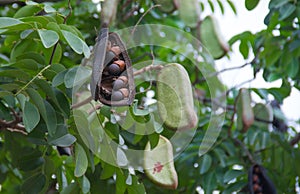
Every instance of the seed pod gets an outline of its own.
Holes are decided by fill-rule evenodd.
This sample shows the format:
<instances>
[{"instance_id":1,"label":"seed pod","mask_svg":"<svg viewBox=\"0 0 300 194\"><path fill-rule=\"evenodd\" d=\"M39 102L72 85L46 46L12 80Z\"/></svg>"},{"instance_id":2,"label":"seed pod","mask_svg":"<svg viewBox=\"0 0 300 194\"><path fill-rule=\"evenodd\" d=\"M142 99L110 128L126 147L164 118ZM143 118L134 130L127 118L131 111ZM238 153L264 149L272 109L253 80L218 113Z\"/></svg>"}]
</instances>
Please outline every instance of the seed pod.
<instances>
[{"instance_id":1,"label":"seed pod","mask_svg":"<svg viewBox=\"0 0 300 194\"><path fill-rule=\"evenodd\" d=\"M99 37L95 46L93 67L91 85L91 92L94 100L98 100L102 103L111 106L126 106L132 104L135 94L135 88L134 83L133 72L131 62L125 47L118 34L113 32L109 33L107 28L102 28ZM126 98L122 97L122 99L119 94L113 94L113 89L114 85L113 83L120 74L123 75L119 77L126 77L120 79L125 80L125 86L128 90L128 94L126 94ZM111 43L111 50L107 51L107 45ZM119 53L117 56L115 52Z\"/></svg>"},{"instance_id":2,"label":"seed pod","mask_svg":"<svg viewBox=\"0 0 300 194\"><path fill-rule=\"evenodd\" d=\"M274 185L267 175L266 172L266 170L261 166L257 164L256 164L252 166L251 167L249 170L248 177L248 181L249 193L252 194L262 193L273 194L277 194L276 189ZM258 179L258 181L255 181L253 180Z\"/></svg>"},{"instance_id":3,"label":"seed pod","mask_svg":"<svg viewBox=\"0 0 300 194\"><path fill-rule=\"evenodd\" d=\"M262 130L265 129L267 130L272 129L272 124L271 124L273 120L273 112L272 107L268 104L257 103L253 108L253 111L256 119L255 120L253 124L254 125L258 128ZM266 121L268 122L265 122Z\"/></svg>"},{"instance_id":4,"label":"seed pod","mask_svg":"<svg viewBox=\"0 0 300 194\"><path fill-rule=\"evenodd\" d=\"M199 30L201 41L203 45L210 53L215 59L218 59L224 56L229 50L230 49L228 44L223 37L220 31L219 26L215 17L213 16L207 16L201 23Z\"/></svg>"},{"instance_id":5,"label":"seed pod","mask_svg":"<svg viewBox=\"0 0 300 194\"><path fill-rule=\"evenodd\" d=\"M185 130L190 129L196 127L198 120L197 115L194 110L194 105L193 96L190 79L185 69L181 65L176 63L166 65L158 74L157 79L157 88L158 110L160 115L166 126L171 129L176 130Z\"/></svg>"},{"instance_id":6,"label":"seed pod","mask_svg":"<svg viewBox=\"0 0 300 194\"><path fill-rule=\"evenodd\" d=\"M179 15L182 21L188 26L192 28L195 28L200 20L200 18L201 12L200 14L201 9L198 0L178 0L176 1L178 5Z\"/></svg>"},{"instance_id":7,"label":"seed pod","mask_svg":"<svg viewBox=\"0 0 300 194\"><path fill-rule=\"evenodd\" d=\"M176 171L174 165L173 153L173 149L172 145L168 139L160 135L158 143L155 148L151 150L151 146L149 141L145 147L144 156L144 169L147 176L151 181L160 186L165 188L172 189L176 189L178 184L178 179Z\"/></svg>"},{"instance_id":8,"label":"seed pod","mask_svg":"<svg viewBox=\"0 0 300 194\"><path fill-rule=\"evenodd\" d=\"M249 127L253 124L254 120L254 115L253 110L251 106L251 97L249 89L241 88L243 89L240 89L237 102L237 113L238 117L237 122L237 127L240 131L242 129L243 132L246 132Z\"/></svg>"}]
</instances>

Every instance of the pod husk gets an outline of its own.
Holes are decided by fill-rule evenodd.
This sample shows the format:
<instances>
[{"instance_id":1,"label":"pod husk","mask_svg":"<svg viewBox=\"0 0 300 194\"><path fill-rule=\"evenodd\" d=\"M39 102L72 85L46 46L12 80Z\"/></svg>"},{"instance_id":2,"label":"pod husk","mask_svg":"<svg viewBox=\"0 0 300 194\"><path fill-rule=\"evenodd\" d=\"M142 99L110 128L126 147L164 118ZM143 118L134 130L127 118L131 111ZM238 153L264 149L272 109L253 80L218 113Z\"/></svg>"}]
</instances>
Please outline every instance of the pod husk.
<instances>
[{"instance_id":1,"label":"pod husk","mask_svg":"<svg viewBox=\"0 0 300 194\"><path fill-rule=\"evenodd\" d=\"M155 148L151 150L151 146L149 141L145 147L144 162L144 169L147 176L153 183L164 188L172 189L176 189L178 184L178 179L176 171L174 165L173 153L173 149L172 145L168 139L160 135L158 143L156 147Z\"/></svg>"},{"instance_id":2,"label":"pod husk","mask_svg":"<svg viewBox=\"0 0 300 194\"><path fill-rule=\"evenodd\" d=\"M219 26L215 17L211 15L209 15L202 21L199 30L200 38L202 43L205 47L215 59L218 59L224 56L229 50L230 49L228 44L225 40L220 31Z\"/></svg>"},{"instance_id":3,"label":"pod husk","mask_svg":"<svg viewBox=\"0 0 300 194\"><path fill-rule=\"evenodd\" d=\"M99 35L95 48L91 85L91 90L92 96L95 101L99 100L102 103L109 106L124 106L131 105L134 99L135 95L135 89L132 65L131 61L125 47L118 34L112 32L108 33L108 28L102 28ZM109 41L113 46L120 46L121 53L117 56L125 62L126 67L124 71L121 75L115 76L107 74L106 66L108 66L112 59L106 59L110 55L106 55L108 51L107 46ZM128 79L128 84L127 88L129 91L128 97L122 100L118 101L112 101L110 98L111 93L113 90L112 85L113 81L117 79L120 76L126 76Z\"/></svg>"},{"instance_id":4,"label":"pod husk","mask_svg":"<svg viewBox=\"0 0 300 194\"><path fill-rule=\"evenodd\" d=\"M163 67L158 74L157 79L157 88L158 110L161 117L164 122L165 126L173 130L186 130L191 129L197 126L198 120L197 114L194 109L194 105L193 94L190 80L189 76L184 67L179 64L175 63L171 63Z\"/></svg>"},{"instance_id":5,"label":"pod husk","mask_svg":"<svg viewBox=\"0 0 300 194\"><path fill-rule=\"evenodd\" d=\"M257 164L256 164L252 166L251 166L248 173L248 185L250 194L262 193L271 194L277 194L277 192L275 186L269 177L267 176L266 171L263 167ZM255 191L254 186L254 184L258 184L261 190L262 191ZM258 176L258 182L254 182L254 180L253 178L255 175Z\"/></svg>"}]
</instances>

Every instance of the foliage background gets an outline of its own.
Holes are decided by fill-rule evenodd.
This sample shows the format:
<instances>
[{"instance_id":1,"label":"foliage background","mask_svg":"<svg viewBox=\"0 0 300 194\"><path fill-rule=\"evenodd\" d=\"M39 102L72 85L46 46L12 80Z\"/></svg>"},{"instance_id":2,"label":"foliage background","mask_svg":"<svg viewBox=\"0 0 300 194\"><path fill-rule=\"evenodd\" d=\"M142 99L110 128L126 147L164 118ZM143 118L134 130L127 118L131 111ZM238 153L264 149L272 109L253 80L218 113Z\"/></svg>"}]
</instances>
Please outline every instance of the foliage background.
<instances>
[{"instance_id":1,"label":"foliage background","mask_svg":"<svg viewBox=\"0 0 300 194\"><path fill-rule=\"evenodd\" d=\"M92 154L83 142L77 130L71 109L74 75L84 56L88 57L90 53L87 45L93 46L101 23L101 12L97 11L97 5L88 0L70 1L69 7L67 1L56 1L36 4L32 2L11 4L12 1L4 1L0 8L1 17L0 22L0 83L0 177L1 193L51 193L55 192L68 193L140 193L196 193L200 186L207 194L217 189L223 193L247 192L248 170L255 162L262 165L277 188L278 193L296 193L296 187L299 183L300 168L298 164L300 160L299 142L300 136L293 126L284 126L284 116L278 107L273 107L274 119L270 122L262 121L257 118L246 132L241 131L238 124L241 117L241 108L238 99L239 88L227 88L227 107L226 118L220 135L212 149L205 156L198 157L198 149L208 124L212 99L210 99L208 88L200 73L188 65L188 60L167 49L146 47L129 53L134 62L145 60L139 56L152 60L146 54L151 48L156 58L162 61L171 62L178 61L185 66L196 89L207 94L199 98L202 108L198 113L200 120L196 135L190 145L174 163L179 177L179 186L174 192L157 187L140 171L131 172L127 170L110 166ZM292 88L300 89L300 72L299 67L300 43L299 26L300 6L297 1L281 0L270 0L269 9L264 21L268 28L257 33L245 32L232 37L228 44L239 44L239 51L244 58L249 61L249 53L253 53L255 57L245 64L253 68L253 75L262 70L264 79L269 82L281 79L283 85L279 88L262 88L258 86L249 90L260 96L265 107L274 98L280 103L290 94ZM176 11L172 13L164 13L156 7L143 17L142 16L155 2L149 0L141 1L121 0L117 8L117 15L110 30L133 26L142 17L141 24L164 24L184 30L197 37L197 28L191 28ZM137 149L143 149L148 139L154 146L159 133L131 138L118 124L114 124L105 106L97 115L102 119L107 118L110 122L104 128L117 143L121 134L127 145ZM232 1L203 1L198 2L200 7L212 13L218 8L223 12L236 11ZM254 9L259 1L244 1L247 9ZM56 147L69 147L67 155L60 155ZM231 8L225 10L223 4L229 4ZM141 101L143 94L135 96ZM169 137L168 131L164 130L163 134ZM146 83L138 87L149 87ZM268 117L266 112L263 117ZM252 102L253 108L256 102ZM206 16L201 14L202 19Z\"/></svg>"}]
</instances>

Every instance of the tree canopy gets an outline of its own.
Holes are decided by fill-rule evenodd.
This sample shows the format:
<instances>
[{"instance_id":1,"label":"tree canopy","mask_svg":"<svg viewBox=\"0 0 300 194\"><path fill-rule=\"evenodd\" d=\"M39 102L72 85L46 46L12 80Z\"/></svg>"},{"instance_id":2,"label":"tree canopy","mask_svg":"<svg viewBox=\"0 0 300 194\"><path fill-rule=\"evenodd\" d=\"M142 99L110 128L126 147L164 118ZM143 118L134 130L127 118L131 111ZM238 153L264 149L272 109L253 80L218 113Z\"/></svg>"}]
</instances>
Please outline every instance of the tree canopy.
<instances>
[{"instance_id":1,"label":"tree canopy","mask_svg":"<svg viewBox=\"0 0 300 194\"><path fill-rule=\"evenodd\" d=\"M248 31L236 35L227 41L222 38L222 32L214 15L216 11L237 13L238 7L230 0L160 0L109 0L101 1L79 0L25 1L3 0L0 4L0 188L2 193L124 193L132 194L149 193L211 193L216 190L222 193L299 193L300 157L299 143L300 135L295 126L289 124L280 108L283 102L290 94L292 89L300 90L300 28L299 24L300 6L299 1L281 0L269 0L269 6L264 21L266 28L256 33ZM258 72L262 72L266 82L282 81L281 87L263 88L259 86L247 88L241 82L231 89L224 85L218 76L224 72L245 67L250 65L254 80ZM226 57L230 60L233 45L239 45L239 52L246 61L241 66L215 71L215 61ZM245 0L245 7L250 11L257 7L259 0ZM253 94L260 98L259 102L253 101ZM293 122L299 125L300 120Z\"/></svg>"}]
</instances>

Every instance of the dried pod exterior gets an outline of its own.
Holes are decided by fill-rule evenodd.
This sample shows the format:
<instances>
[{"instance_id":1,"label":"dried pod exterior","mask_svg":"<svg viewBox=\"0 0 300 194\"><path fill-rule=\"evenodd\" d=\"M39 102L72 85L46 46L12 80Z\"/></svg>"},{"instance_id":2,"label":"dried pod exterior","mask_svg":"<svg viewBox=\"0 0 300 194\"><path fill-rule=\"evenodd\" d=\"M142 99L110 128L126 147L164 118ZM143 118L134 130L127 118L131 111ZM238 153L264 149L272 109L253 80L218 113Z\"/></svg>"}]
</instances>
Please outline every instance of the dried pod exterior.
<instances>
[{"instance_id":1,"label":"dried pod exterior","mask_svg":"<svg viewBox=\"0 0 300 194\"><path fill-rule=\"evenodd\" d=\"M249 193L252 194L266 193L269 194L275 194L277 193L276 189L274 185L267 175L266 172L266 170L261 166L257 164L254 164L249 170L248 177L248 181Z\"/></svg>"},{"instance_id":2,"label":"dried pod exterior","mask_svg":"<svg viewBox=\"0 0 300 194\"><path fill-rule=\"evenodd\" d=\"M91 92L94 100L98 100L102 103L111 106L124 106L131 105L135 96L135 89L132 66L131 61L129 57L125 47L118 34L112 32L108 33L108 29L106 28L101 29L99 37L95 46L95 55L93 65L92 77L91 86ZM118 86L116 90L114 83L119 78L125 83ZM114 91L122 88L125 88L127 92L124 92L124 95L120 90L114 95ZM111 50L107 50L108 47Z\"/></svg>"},{"instance_id":3,"label":"dried pod exterior","mask_svg":"<svg viewBox=\"0 0 300 194\"><path fill-rule=\"evenodd\" d=\"M178 179L176 171L174 165L173 153L173 149L172 145L168 139L160 135L158 143L154 149L151 149L151 147L150 142L148 142L145 148L144 155L144 169L147 176L151 181L160 186L165 188L172 189L176 189L178 184Z\"/></svg>"},{"instance_id":4,"label":"dried pod exterior","mask_svg":"<svg viewBox=\"0 0 300 194\"><path fill-rule=\"evenodd\" d=\"M166 65L158 74L157 79L157 88L158 110L160 115L166 126L171 129L176 130L185 130L190 129L196 127L198 122L198 118L196 113L194 109L194 105L192 89L190 80L189 76L182 65L175 63Z\"/></svg>"}]
</instances>

